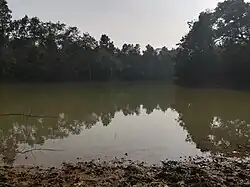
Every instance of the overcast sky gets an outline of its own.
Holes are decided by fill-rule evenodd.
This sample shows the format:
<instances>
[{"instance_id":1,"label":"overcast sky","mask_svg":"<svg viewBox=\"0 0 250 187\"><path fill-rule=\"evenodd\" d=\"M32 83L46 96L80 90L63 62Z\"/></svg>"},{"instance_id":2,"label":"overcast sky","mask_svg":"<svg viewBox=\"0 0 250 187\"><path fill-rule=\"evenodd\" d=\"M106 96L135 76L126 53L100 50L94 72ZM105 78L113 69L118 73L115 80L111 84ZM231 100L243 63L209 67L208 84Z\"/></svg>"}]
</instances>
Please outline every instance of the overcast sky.
<instances>
[{"instance_id":1,"label":"overcast sky","mask_svg":"<svg viewBox=\"0 0 250 187\"><path fill-rule=\"evenodd\" d=\"M72 26L78 26L82 32L88 32L97 39L99 39L101 34L105 33L113 40L116 45L120 47L124 43L138 43L144 46L149 43L155 47L160 47L165 46L170 47L175 47L175 45L188 30L186 22L196 18L200 12L208 8L214 8L219 1L220 0L7 0L10 8L13 12L14 19L23 17L26 13L29 16L36 16L45 21L60 21Z\"/></svg>"}]
</instances>

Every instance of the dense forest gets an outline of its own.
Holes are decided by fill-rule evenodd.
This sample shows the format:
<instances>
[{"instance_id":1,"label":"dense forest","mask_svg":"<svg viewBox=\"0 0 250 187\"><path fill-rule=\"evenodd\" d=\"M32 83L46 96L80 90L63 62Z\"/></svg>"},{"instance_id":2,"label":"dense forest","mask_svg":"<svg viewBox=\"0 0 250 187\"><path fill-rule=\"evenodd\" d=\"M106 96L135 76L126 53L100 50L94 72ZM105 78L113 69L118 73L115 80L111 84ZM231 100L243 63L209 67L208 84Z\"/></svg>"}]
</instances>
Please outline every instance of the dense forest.
<instances>
[{"instance_id":1,"label":"dense forest","mask_svg":"<svg viewBox=\"0 0 250 187\"><path fill-rule=\"evenodd\" d=\"M141 50L140 44L124 44L121 49L115 46L113 41L105 33L101 36L99 41L87 33L81 33L77 27L68 27L62 23L44 22L35 17L24 16L21 20L12 20L12 13L5 0L0 0L0 79L4 81L88 81L111 80L163 80L170 79L174 77L181 83L197 83L201 84L208 83L250 83L250 4L242 0L228 0L219 3L215 9L201 12L197 20L188 22L189 28L189 32L181 40L176 49L169 50L166 46L157 50L150 45L146 46L145 50Z\"/></svg>"},{"instance_id":2,"label":"dense forest","mask_svg":"<svg viewBox=\"0 0 250 187\"><path fill-rule=\"evenodd\" d=\"M119 80L160 80L168 78L172 76L173 68L173 62L171 56L172 53L165 47L158 49L154 49L151 45L147 45L145 50L141 51L139 44L124 44L121 49L117 48L106 33L102 35L99 41L98 41L87 33L80 33L79 29L75 27L68 27L62 23L43 22L36 17L30 18L26 16L19 20L12 20L11 12L5 0L1 0L0 13L1 28L0 33L1 40L0 47L0 75L3 80L40 81L66 81Z\"/></svg>"}]
</instances>

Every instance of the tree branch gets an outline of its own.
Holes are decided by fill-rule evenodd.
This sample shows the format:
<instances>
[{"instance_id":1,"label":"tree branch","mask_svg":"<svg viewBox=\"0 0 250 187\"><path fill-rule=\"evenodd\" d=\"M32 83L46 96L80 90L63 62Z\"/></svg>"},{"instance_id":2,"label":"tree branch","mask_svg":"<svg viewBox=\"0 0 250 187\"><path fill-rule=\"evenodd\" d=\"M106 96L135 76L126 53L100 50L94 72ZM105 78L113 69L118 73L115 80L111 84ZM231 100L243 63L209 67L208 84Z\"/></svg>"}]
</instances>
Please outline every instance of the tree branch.
<instances>
[{"instance_id":1,"label":"tree branch","mask_svg":"<svg viewBox=\"0 0 250 187\"><path fill-rule=\"evenodd\" d=\"M0 117L11 116L21 116L33 118L52 118L56 119L58 117L52 116L48 116L44 115L46 116L34 115L28 114L14 113L7 113L3 114L0 114Z\"/></svg>"}]
</instances>

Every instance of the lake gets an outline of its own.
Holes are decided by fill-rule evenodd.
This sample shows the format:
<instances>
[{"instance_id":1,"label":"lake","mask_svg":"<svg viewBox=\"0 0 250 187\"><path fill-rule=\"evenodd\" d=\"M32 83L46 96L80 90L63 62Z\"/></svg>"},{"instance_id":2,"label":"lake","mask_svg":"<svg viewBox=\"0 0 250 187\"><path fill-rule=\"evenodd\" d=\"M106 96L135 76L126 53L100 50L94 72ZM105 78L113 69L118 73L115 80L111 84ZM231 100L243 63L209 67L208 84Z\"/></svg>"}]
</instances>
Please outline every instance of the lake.
<instances>
[{"instance_id":1,"label":"lake","mask_svg":"<svg viewBox=\"0 0 250 187\"><path fill-rule=\"evenodd\" d=\"M248 157L250 150L249 138L250 134L250 91L241 91L226 89L188 89L165 83L150 82L152 83L96 83L88 84L84 83L70 84L0 84L0 157L1 163L20 165L31 165L58 166L63 162L74 162L80 159L89 160L97 158L110 159L127 155L129 159L146 161L150 163L157 163L165 159L179 159L186 156L222 154L229 157Z\"/></svg>"}]
</instances>

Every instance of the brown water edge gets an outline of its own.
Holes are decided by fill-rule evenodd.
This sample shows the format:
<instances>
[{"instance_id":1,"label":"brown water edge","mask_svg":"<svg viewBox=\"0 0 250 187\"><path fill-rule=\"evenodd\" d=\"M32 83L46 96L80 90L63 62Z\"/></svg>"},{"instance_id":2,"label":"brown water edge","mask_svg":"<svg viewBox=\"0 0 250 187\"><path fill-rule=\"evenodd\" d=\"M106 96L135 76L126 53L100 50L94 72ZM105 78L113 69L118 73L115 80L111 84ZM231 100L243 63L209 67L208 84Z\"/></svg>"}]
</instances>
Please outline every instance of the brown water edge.
<instances>
[{"instance_id":1,"label":"brown water edge","mask_svg":"<svg viewBox=\"0 0 250 187\"><path fill-rule=\"evenodd\" d=\"M44 187L51 186L65 187L104 186L161 186L165 187L200 186L246 186L244 187L250 186L250 164L249 160L235 159L229 159L225 157L218 156L209 158L201 157L185 158L180 161L175 161L171 160L161 161L161 165L148 165L147 163L143 162L129 160L125 158L117 159L117 158L110 161L102 161L98 159L87 162L82 161L74 164L72 163L63 163L61 167L42 168L37 166L33 167L21 166L17 167L9 166L4 166L0 167L0 186L17 187L42 186Z\"/></svg>"}]
</instances>

